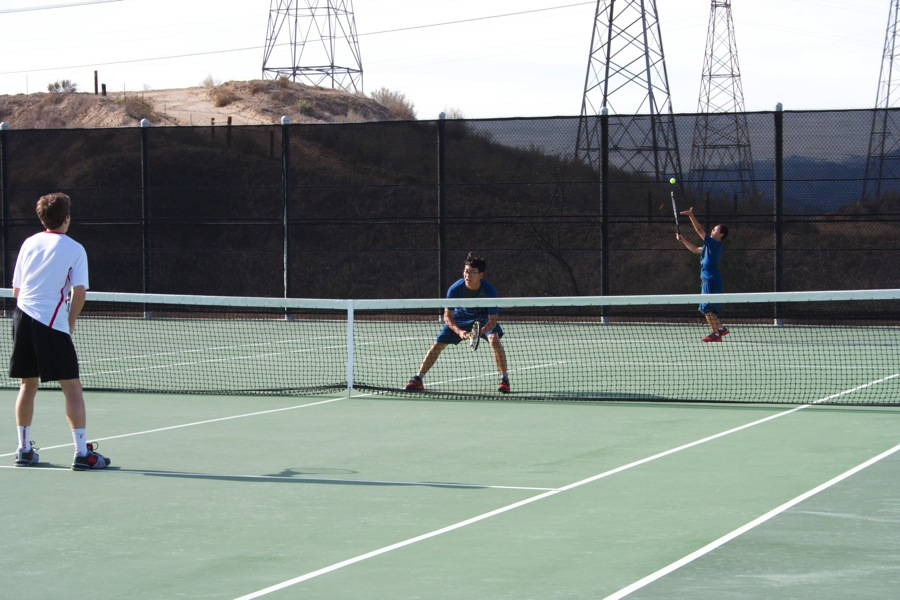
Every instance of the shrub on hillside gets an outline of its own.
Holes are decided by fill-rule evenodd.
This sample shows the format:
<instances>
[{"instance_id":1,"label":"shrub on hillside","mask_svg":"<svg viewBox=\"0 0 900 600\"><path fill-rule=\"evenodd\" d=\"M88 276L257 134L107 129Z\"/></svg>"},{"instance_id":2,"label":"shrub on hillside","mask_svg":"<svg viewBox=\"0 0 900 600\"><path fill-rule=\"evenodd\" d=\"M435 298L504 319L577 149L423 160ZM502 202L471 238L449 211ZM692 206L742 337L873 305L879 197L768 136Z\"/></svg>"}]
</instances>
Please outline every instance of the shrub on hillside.
<instances>
[{"instance_id":1,"label":"shrub on hillside","mask_svg":"<svg viewBox=\"0 0 900 600\"><path fill-rule=\"evenodd\" d=\"M141 96L129 95L131 96L124 96L121 101L117 100L123 107L128 115L136 119L150 118L153 113L153 105Z\"/></svg>"},{"instance_id":2,"label":"shrub on hillside","mask_svg":"<svg viewBox=\"0 0 900 600\"><path fill-rule=\"evenodd\" d=\"M77 84L67 79L62 79L48 84L47 88L49 93L73 93L77 92Z\"/></svg>"},{"instance_id":3,"label":"shrub on hillside","mask_svg":"<svg viewBox=\"0 0 900 600\"><path fill-rule=\"evenodd\" d=\"M414 104L406 98L404 94L390 90L386 88L381 88L372 93L372 98L377 101L388 109L396 120L416 120L416 114Z\"/></svg>"},{"instance_id":4,"label":"shrub on hillside","mask_svg":"<svg viewBox=\"0 0 900 600\"><path fill-rule=\"evenodd\" d=\"M210 88L207 93L210 99L216 107L224 107L238 99L239 99L239 95L233 90L225 86L216 86Z\"/></svg>"}]
</instances>

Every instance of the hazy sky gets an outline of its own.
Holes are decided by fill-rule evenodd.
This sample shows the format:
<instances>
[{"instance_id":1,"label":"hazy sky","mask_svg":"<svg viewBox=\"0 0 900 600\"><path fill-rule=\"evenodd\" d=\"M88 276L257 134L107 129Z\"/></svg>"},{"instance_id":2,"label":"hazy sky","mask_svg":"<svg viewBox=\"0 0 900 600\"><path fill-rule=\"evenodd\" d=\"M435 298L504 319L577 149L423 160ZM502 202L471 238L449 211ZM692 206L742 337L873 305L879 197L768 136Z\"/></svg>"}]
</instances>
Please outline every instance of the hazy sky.
<instances>
[{"instance_id":1,"label":"hazy sky","mask_svg":"<svg viewBox=\"0 0 900 600\"><path fill-rule=\"evenodd\" d=\"M353 4L367 95L382 87L401 93L414 104L419 119L434 119L443 110L454 110L469 118L579 115L583 94L596 2L572 0L354 0ZM93 92L95 69L110 92L199 86L208 78L219 81L260 79L271 4L270 0L0 0L0 94L44 92L50 82L66 79L76 82L80 91ZM895 0L733 0L732 7L746 110L771 110L780 101L786 110L864 108L874 107L890 4ZM710 0L657 0L674 112L696 112L710 12Z\"/></svg>"}]
</instances>

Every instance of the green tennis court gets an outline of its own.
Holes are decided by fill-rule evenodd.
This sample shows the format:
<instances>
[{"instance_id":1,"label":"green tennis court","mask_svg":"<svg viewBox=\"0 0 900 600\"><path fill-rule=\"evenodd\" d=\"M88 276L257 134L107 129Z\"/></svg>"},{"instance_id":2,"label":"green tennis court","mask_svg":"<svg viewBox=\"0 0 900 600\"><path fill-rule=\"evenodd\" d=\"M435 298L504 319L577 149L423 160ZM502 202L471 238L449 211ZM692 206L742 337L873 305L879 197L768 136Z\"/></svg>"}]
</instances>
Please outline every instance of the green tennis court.
<instances>
[{"instance_id":1,"label":"green tennis court","mask_svg":"<svg viewBox=\"0 0 900 600\"><path fill-rule=\"evenodd\" d=\"M892 407L616 402L522 402L334 394L315 397L88 393L89 434L113 461L109 472L71 473L72 448L59 390L39 394L33 437L40 444L41 465L14 469L14 391L0 392L0 429L9 435L7 452L0 455L0 497L7 509L0 521L7 547L0 560L3 597L177 598L458 599L644 598L888 598L900 587L900 412Z\"/></svg>"}]
</instances>

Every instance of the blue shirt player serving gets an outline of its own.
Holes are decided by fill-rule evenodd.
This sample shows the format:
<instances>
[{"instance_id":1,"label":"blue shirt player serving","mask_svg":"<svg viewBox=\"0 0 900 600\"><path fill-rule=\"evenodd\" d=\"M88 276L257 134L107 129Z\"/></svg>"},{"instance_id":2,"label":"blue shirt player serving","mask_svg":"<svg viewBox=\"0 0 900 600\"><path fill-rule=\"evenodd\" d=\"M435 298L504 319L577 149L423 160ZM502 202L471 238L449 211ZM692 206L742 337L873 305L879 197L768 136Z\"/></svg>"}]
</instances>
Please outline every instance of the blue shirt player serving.
<instances>
[{"instance_id":1,"label":"blue shirt player serving","mask_svg":"<svg viewBox=\"0 0 900 600\"><path fill-rule=\"evenodd\" d=\"M499 393L510 393L505 351L501 343L503 331L498 322L499 307L464 307L458 306L454 308L445 308L443 317L444 325L433 344L426 354L417 373L406 385L406 391L419 391L425 389L423 379L448 344L457 344L473 335L472 328L475 322L480 323L480 337L489 343L500 377L498 388ZM462 278L453 283L449 288L447 294L447 299L462 300L477 298L497 298L498 294L494 287L483 279L486 267L486 261L470 252L466 259Z\"/></svg>"},{"instance_id":2,"label":"blue shirt player serving","mask_svg":"<svg viewBox=\"0 0 900 600\"><path fill-rule=\"evenodd\" d=\"M701 291L702 295L723 293L723 283L721 274L719 270L719 263L723 249L723 240L728 236L728 228L722 224L717 224L708 235L693 214L693 207L680 213L688 216L697 234L703 241L703 246L696 246L683 238L680 234L676 234L676 238L690 251L700 256L702 286ZM729 333L728 329L723 325L719 317L721 310L721 304L712 302L702 302L699 307L712 330L711 334L703 338L703 342L721 342L723 337Z\"/></svg>"}]
</instances>

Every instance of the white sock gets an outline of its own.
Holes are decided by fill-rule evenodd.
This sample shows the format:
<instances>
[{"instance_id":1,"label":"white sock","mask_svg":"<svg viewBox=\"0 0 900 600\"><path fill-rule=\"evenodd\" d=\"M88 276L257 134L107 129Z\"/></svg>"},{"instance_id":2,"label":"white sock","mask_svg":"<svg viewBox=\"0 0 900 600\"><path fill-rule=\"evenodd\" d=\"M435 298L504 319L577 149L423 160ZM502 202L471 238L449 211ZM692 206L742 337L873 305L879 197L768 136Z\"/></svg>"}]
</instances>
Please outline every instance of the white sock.
<instances>
[{"instance_id":1,"label":"white sock","mask_svg":"<svg viewBox=\"0 0 900 600\"><path fill-rule=\"evenodd\" d=\"M81 428L82 429L72 429L72 434L76 449L76 454L80 456L86 456L88 453L85 429Z\"/></svg>"},{"instance_id":2,"label":"white sock","mask_svg":"<svg viewBox=\"0 0 900 600\"><path fill-rule=\"evenodd\" d=\"M420 372L416 374L419 379L423 379L424 378L424 374Z\"/></svg>"},{"instance_id":3,"label":"white sock","mask_svg":"<svg viewBox=\"0 0 900 600\"><path fill-rule=\"evenodd\" d=\"M18 448L26 451L30 449L30 445L29 434L30 426L17 426L18 440Z\"/></svg>"}]
</instances>

